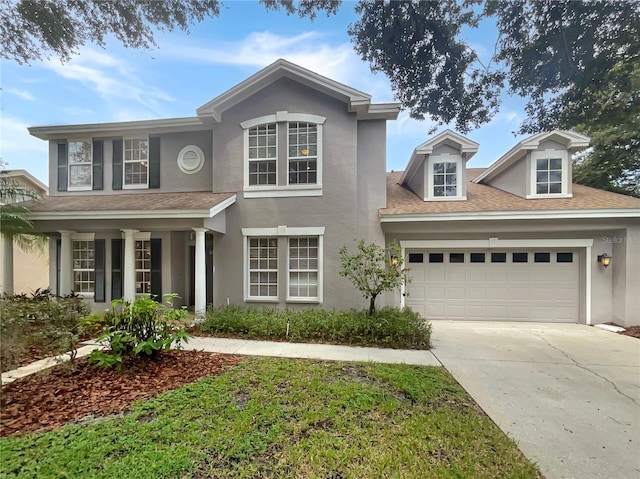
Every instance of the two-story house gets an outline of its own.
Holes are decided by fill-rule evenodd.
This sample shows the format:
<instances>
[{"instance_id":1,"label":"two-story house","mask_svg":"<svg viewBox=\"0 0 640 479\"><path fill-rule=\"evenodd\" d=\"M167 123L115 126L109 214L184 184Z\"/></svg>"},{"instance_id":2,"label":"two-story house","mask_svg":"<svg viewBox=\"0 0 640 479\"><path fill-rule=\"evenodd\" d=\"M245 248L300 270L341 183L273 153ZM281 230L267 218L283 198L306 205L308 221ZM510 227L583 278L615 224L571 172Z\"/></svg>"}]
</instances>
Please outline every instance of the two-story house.
<instances>
[{"instance_id":1,"label":"two-story house","mask_svg":"<svg viewBox=\"0 0 640 479\"><path fill-rule=\"evenodd\" d=\"M339 276L339 248L361 238L383 244L397 239L403 247L411 280L397 296L390 295L386 302L410 306L431 319L477 319L640 323L640 200L576 185L571 182L571 155L587 147L589 139L572 132L545 132L521 142L485 170L465 167L480 145L448 130L417 146L404 172L385 174L386 122L398 117L398 104L374 104L369 95L280 59L196 110L195 117L131 122L37 127L29 128L32 135L50 142L50 197L32 206L35 225L50 236L50 282L60 294L75 291L86 296L98 310L112 299L176 292L200 314L208 304L250 304L292 307L317 304L329 308L351 308L363 302L349 282Z\"/></svg>"}]
</instances>

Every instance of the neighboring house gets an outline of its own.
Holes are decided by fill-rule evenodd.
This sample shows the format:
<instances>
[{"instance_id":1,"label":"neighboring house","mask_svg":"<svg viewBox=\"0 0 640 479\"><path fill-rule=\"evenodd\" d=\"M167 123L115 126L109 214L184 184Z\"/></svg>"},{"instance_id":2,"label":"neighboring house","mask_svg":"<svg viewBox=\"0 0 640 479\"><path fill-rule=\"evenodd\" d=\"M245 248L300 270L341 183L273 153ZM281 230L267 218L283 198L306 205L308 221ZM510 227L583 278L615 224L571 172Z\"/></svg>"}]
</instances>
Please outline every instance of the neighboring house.
<instances>
[{"instance_id":1,"label":"neighboring house","mask_svg":"<svg viewBox=\"0 0 640 479\"><path fill-rule=\"evenodd\" d=\"M24 251L14 242L5 241L4 235L0 235L0 250L2 254L0 258L0 293L5 294L31 293L39 288L43 289L49 287L49 276L48 251L34 251L28 252ZM3 170L0 174L19 186L28 188L43 196L47 194L47 187L40 181L25 170Z\"/></svg>"},{"instance_id":2,"label":"neighboring house","mask_svg":"<svg viewBox=\"0 0 640 479\"><path fill-rule=\"evenodd\" d=\"M413 307L430 319L484 319L640 323L640 200L571 184L571 154L587 147L589 139L571 132L542 133L520 143L486 170L466 170L466 162L479 149L477 144L449 130L418 146L405 172L385 174L386 121L397 118L399 104L372 104L370 96L281 59L196 110L196 117L159 120L29 128L32 135L50 142L50 195L32 206L37 227L51 236L51 284L62 293L74 290L86 296L98 310L114 298L176 292L200 314L207 304L247 304L293 307L320 305L329 308L348 308L365 304L348 280L339 276L339 248L361 238L381 244L397 239L404 249L412 280L398 296L389 295L385 301ZM605 253L614 259L606 270L597 259Z\"/></svg>"}]
</instances>

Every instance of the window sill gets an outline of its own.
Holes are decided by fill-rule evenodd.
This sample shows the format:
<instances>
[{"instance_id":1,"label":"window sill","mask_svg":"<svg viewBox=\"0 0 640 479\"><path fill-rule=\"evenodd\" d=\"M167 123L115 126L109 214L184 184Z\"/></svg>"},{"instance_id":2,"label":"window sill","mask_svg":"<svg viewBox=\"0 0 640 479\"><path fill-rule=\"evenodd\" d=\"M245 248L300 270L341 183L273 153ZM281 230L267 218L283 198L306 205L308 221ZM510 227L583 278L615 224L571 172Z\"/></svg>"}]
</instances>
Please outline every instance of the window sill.
<instances>
[{"instance_id":1,"label":"window sill","mask_svg":"<svg viewBox=\"0 0 640 479\"><path fill-rule=\"evenodd\" d=\"M83 292L77 292L76 295L81 298L85 299L89 299L93 300L95 296L95 293Z\"/></svg>"},{"instance_id":2,"label":"window sill","mask_svg":"<svg viewBox=\"0 0 640 479\"><path fill-rule=\"evenodd\" d=\"M537 195L539 194L531 195L526 195L525 199L543 199L564 198L572 198L572 194L564 193L556 193L552 194L543 194Z\"/></svg>"},{"instance_id":3,"label":"window sill","mask_svg":"<svg viewBox=\"0 0 640 479\"><path fill-rule=\"evenodd\" d=\"M133 185L127 185L123 184L122 188L125 189L149 189L148 185L147 184Z\"/></svg>"},{"instance_id":4,"label":"window sill","mask_svg":"<svg viewBox=\"0 0 640 479\"><path fill-rule=\"evenodd\" d=\"M319 298L287 298L286 301L287 303L308 304L320 304L320 302Z\"/></svg>"},{"instance_id":5,"label":"window sill","mask_svg":"<svg viewBox=\"0 0 640 479\"><path fill-rule=\"evenodd\" d=\"M279 298L268 297L262 298L250 297L244 299L245 302L256 303L279 303Z\"/></svg>"},{"instance_id":6,"label":"window sill","mask_svg":"<svg viewBox=\"0 0 640 479\"><path fill-rule=\"evenodd\" d=\"M244 186L244 198L256 198L279 197L287 197L322 196L322 185L302 185L304 186L294 185L296 186L277 187L279 186L269 187L262 187Z\"/></svg>"},{"instance_id":7,"label":"window sill","mask_svg":"<svg viewBox=\"0 0 640 479\"><path fill-rule=\"evenodd\" d=\"M71 192L78 191L90 191L92 190L92 186L91 186L71 187L71 186L67 188L67 191Z\"/></svg>"},{"instance_id":8,"label":"window sill","mask_svg":"<svg viewBox=\"0 0 640 479\"><path fill-rule=\"evenodd\" d=\"M445 197L437 197L433 196L435 197L427 197L422 200L426 202L430 202L434 201L436 202L443 201L463 201L467 200L467 196Z\"/></svg>"}]
</instances>

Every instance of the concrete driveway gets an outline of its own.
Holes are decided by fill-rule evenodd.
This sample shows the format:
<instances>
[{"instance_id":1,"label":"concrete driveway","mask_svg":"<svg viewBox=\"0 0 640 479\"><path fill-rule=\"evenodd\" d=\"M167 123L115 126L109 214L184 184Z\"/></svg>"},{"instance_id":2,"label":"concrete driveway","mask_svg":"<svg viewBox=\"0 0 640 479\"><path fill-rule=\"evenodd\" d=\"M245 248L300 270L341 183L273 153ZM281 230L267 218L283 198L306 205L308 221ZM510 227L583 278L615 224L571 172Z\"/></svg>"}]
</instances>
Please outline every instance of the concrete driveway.
<instances>
[{"instance_id":1,"label":"concrete driveway","mask_svg":"<svg viewBox=\"0 0 640 479\"><path fill-rule=\"evenodd\" d=\"M580 478L640 479L640 340L582 325L566 324L433 321L433 353L503 431L516 440L525 456L538 464L547 479Z\"/></svg>"}]
</instances>

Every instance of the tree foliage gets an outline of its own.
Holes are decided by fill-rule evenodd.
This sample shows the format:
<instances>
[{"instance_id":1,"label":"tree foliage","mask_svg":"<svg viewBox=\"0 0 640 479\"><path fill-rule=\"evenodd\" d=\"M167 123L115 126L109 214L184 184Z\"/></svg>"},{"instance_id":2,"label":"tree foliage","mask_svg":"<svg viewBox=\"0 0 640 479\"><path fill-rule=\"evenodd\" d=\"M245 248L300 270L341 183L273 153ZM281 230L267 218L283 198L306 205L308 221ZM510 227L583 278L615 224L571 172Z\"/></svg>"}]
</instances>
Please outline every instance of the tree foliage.
<instances>
[{"instance_id":1,"label":"tree foliage","mask_svg":"<svg viewBox=\"0 0 640 479\"><path fill-rule=\"evenodd\" d=\"M402 252L400 246L396 243L392 243L386 248L381 247L375 243L366 244L364 240L359 240L356 253L351 253L345 246L340 249L341 268L339 274L344 277L348 278L369 302L369 315L373 316L375 312L375 303L377 298L381 293L398 288L407 280L407 271L402 268L403 264Z\"/></svg>"},{"instance_id":2,"label":"tree foliage","mask_svg":"<svg viewBox=\"0 0 640 479\"><path fill-rule=\"evenodd\" d=\"M388 77L397 100L416 119L429 119L439 124L453 124L458 131L465 133L490 121L499 110L501 95L507 91L527 98L527 118L520 127L520 133L532 133L556 128L580 130L593 137L592 155L579 160L575 178L586 184L637 195L633 182L639 175L640 146L637 140L638 98L637 65L640 61L640 2L624 0L405 0L360 0L355 7L358 18L348 29L356 51L374 72L382 72ZM0 8L0 34L3 39L0 56L24 63L53 55L67 61L84 43L93 42L103 46L110 34L127 47L146 48L154 46L154 29L188 30L190 24L220 15L219 0L6 0ZM321 11L329 15L338 12L341 0L260 0L267 10L278 10L312 19ZM467 38L470 31L483 22L495 22L498 32L493 53L487 58L479 53Z\"/></svg>"},{"instance_id":3,"label":"tree foliage","mask_svg":"<svg viewBox=\"0 0 640 479\"><path fill-rule=\"evenodd\" d=\"M4 171L0 171L0 233L9 241L13 240L19 247L25 251L33 251L42 250L46 241L46 237L35 230L33 223L29 220L29 209L20 203L30 200L36 200L40 199L40 195L35 191L29 188L21 186L11 177L7 175ZM0 169L5 165L0 161Z\"/></svg>"}]
</instances>

